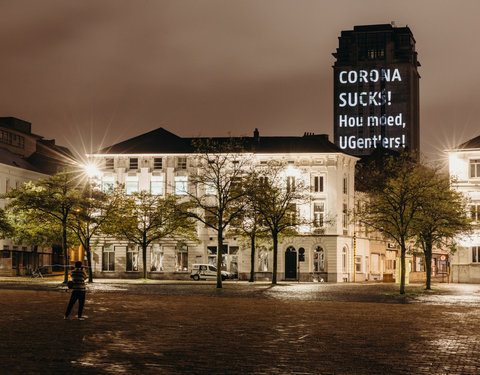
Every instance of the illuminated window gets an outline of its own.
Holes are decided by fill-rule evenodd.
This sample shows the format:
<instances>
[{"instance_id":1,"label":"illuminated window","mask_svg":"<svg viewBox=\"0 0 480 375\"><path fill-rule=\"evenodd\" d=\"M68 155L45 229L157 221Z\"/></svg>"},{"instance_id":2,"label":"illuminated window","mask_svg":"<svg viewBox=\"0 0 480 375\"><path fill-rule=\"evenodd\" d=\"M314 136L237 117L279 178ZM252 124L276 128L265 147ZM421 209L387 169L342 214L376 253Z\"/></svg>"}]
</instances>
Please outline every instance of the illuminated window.
<instances>
[{"instance_id":1,"label":"illuminated window","mask_svg":"<svg viewBox=\"0 0 480 375\"><path fill-rule=\"evenodd\" d=\"M470 162L470 177L473 178L480 178L480 159L471 159Z\"/></svg>"},{"instance_id":2,"label":"illuminated window","mask_svg":"<svg viewBox=\"0 0 480 375\"><path fill-rule=\"evenodd\" d=\"M133 245L129 245L127 249L127 260L126 271L138 271L139 252L137 246Z\"/></svg>"},{"instance_id":3,"label":"illuminated window","mask_svg":"<svg viewBox=\"0 0 480 375\"><path fill-rule=\"evenodd\" d=\"M356 256L355 259L355 266L356 272L362 272L362 256Z\"/></svg>"},{"instance_id":4,"label":"illuminated window","mask_svg":"<svg viewBox=\"0 0 480 375\"><path fill-rule=\"evenodd\" d=\"M115 269L115 250L117 247L114 248L113 244L108 246L104 246L103 248L102 255L102 271L114 271Z\"/></svg>"},{"instance_id":5,"label":"illuminated window","mask_svg":"<svg viewBox=\"0 0 480 375\"><path fill-rule=\"evenodd\" d=\"M480 263L480 246L476 246L472 247L472 262L475 263Z\"/></svg>"},{"instance_id":6,"label":"illuminated window","mask_svg":"<svg viewBox=\"0 0 480 375\"><path fill-rule=\"evenodd\" d=\"M320 193L320 192L324 192L324 177L322 176L314 176L313 179L313 192Z\"/></svg>"},{"instance_id":7,"label":"illuminated window","mask_svg":"<svg viewBox=\"0 0 480 375\"><path fill-rule=\"evenodd\" d=\"M313 209L313 222L315 227L323 227L324 223L324 214L325 206L324 202L314 202Z\"/></svg>"},{"instance_id":8,"label":"illuminated window","mask_svg":"<svg viewBox=\"0 0 480 375\"><path fill-rule=\"evenodd\" d=\"M477 204L471 204L470 207L470 215L473 221L477 222L480 221L480 203L475 203Z\"/></svg>"},{"instance_id":9,"label":"illuminated window","mask_svg":"<svg viewBox=\"0 0 480 375\"><path fill-rule=\"evenodd\" d=\"M164 193L164 177L163 175L161 176L153 176L151 177L150 186L150 193L153 195L163 195Z\"/></svg>"},{"instance_id":10,"label":"illuminated window","mask_svg":"<svg viewBox=\"0 0 480 375\"><path fill-rule=\"evenodd\" d=\"M176 251L175 258L176 260L175 271L179 272L188 271L188 247L185 245L180 245L176 247Z\"/></svg>"},{"instance_id":11,"label":"illuminated window","mask_svg":"<svg viewBox=\"0 0 480 375\"><path fill-rule=\"evenodd\" d=\"M313 271L316 272L321 272L325 271L325 257L324 250L321 246L317 246L314 251L313 258L314 262L313 263Z\"/></svg>"},{"instance_id":12,"label":"illuminated window","mask_svg":"<svg viewBox=\"0 0 480 375\"><path fill-rule=\"evenodd\" d=\"M188 176L175 176L174 179L175 195L186 195L187 193Z\"/></svg>"},{"instance_id":13,"label":"illuminated window","mask_svg":"<svg viewBox=\"0 0 480 375\"><path fill-rule=\"evenodd\" d=\"M129 161L129 169L134 170L138 169L138 158L130 158Z\"/></svg>"},{"instance_id":14,"label":"illuminated window","mask_svg":"<svg viewBox=\"0 0 480 375\"><path fill-rule=\"evenodd\" d=\"M127 180L125 184L126 193L127 195L131 195L138 192L138 181L137 179L133 180Z\"/></svg>"},{"instance_id":15,"label":"illuminated window","mask_svg":"<svg viewBox=\"0 0 480 375\"><path fill-rule=\"evenodd\" d=\"M151 271L154 272L159 271L163 271L164 269L163 263L164 259L164 253L162 248L159 244L155 244L152 246L151 257Z\"/></svg>"},{"instance_id":16,"label":"illuminated window","mask_svg":"<svg viewBox=\"0 0 480 375\"><path fill-rule=\"evenodd\" d=\"M259 272L268 272L268 252L266 249L262 248L260 248L257 253L257 260L258 268L257 268Z\"/></svg>"},{"instance_id":17,"label":"illuminated window","mask_svg":"<svg viewBox=\"0 0 480 375\"><path fill-rule=\"evenodd\" d=\"M287 191L288 193L296 191L295 190L295 177L293 176L288 176L287 179Z\"/></svg>"}]
</instances>

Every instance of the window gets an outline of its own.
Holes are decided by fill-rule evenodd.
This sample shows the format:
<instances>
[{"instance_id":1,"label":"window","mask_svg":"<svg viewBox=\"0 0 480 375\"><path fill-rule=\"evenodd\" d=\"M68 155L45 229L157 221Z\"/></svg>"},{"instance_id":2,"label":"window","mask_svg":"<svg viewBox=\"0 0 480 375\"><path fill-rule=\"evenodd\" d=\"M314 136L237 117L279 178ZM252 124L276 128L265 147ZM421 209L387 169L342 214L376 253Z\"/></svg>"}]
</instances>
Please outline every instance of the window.
<instances>
[{"instance_id":1,"label":"window","mask_svg":"<svg viewBox=\"0 0 480 375\"><path fill-rule=\"evenodd\" d=\"M215 195L217 194L217 190L213 183L206 183L205 186L205 194L208 195Z\"/></svg>"},{"instance_id":2,"label":"window","mask_svg":"<svg viewBox=\"0 0 480 375\"><path fill-rule=\"evenodd\" d=\"M470 213L472 220L476 222L480 221L480 203L475 203L477 204L471 204L470 207Z\"/></svg>"},{"instance_id":3,"label":"window","mask_svg":"<svg viewBox=\"0 0 480 375\"><path fill-rule=\"evenodd\" d=\"M114 188L114 178L105 176L102 180L102 191L105 192L112 192Z\"/></svg>"},{"instance_id":4,"label":"window","mask_svg":"<svg viewBox=\"0 0 480 375\"><path fill-rule=\"evenodd\" d=\"M476 246L472 247L472 262L475 263L480 263L480 246Z\"/></svg>"},{"instance_id":5,"label":"window","mask_svg":"<svg viewBox=\"0 0 480 375\"><path fill-rule=\"evenodd\" d=\"M164 257L164 253L162 248L159 244L155 244L152 246L151 257L151 271L154 272L159 271L163 271L164 269L163 263Z\"/></svg>"},{"instance_id":6,"label":"window","mask_svg":"<svg viewBox=\"0 0 480 375\"><path fill-rule=\"evenodd\" d=\"M163 165L163 161L162 158L154 158L154 169L159 170L157 169L162 169Z\"/></svg>"},{"instance_id":7,"label":"window","mask_svg":"<svg viewBox=\"0 0 480 375\"><path fill-rule=\"evenodd\" d=\"M113 245L108 245L110 246L105 246L103 247L102 256L102 271L114 271L115 269L115 249Z\"/></svg>"},{"instance_id":8,"label":"window","mask_svg":"<svg viewBox=\"0 0 480 375\"><path fill-rule=\"evenodd\" d=\"M217 221L217 217L215 213L217 211L215 207L210 207L209 209L205 209L205 213L204 217L205 217L206 226L211 226L216 227Z\"/></svg>"},{"instance_id":9,"label":"window","mask_svg":"<svg viewBox=\"0 0 480 375\"><path fill-rule=\"evenodd\" d=\"M323 227L324 223L324 212L325 206L324 202L314 202L313 209L313 221L314 227Z\"/></svg>"},{"instance_id":10,"label":"window","mask_svg":"<svg viewBox=\"0 0 480 375\"><path fill-rule=\"evenodd\" d=\"M164 177L163 175L161 176L153 176L151 177L150 186L150 193L153 195L163 195L164 193Z\"/></svg>"},{"instance_id":11,"label":"window","mask_svg":"<svg viewBox=\"0 0 480 375\"><path fill-rule=\"evenodd\" d=\"M291 203L293 204L290 204L287 210L286 215L289 219L289 222L291 226L296 225L297 219L296 221L297 215L297 207L295 203Z\"/></svg>"},{"instance_id":12,"label":"window","mask_svg":"<svg viewBox=\"0 0 480 375\"><path fill-rule=\"evenodd\" d=\"M180 169L186 169L187 167L187 158L185 157L178 157L177 160L177 168Z\"/></svg>"},{"instance_id":13,"label":"window","mask_svg":"<svg viewBox=\"0 0 480 375\"><path fill-rule=\"evenodd\" d=\"M322 176L314 176L313 179L313 192L320 193L320 192L324 192L324 177Z\"/></svg>"},{"instance_id":14,"label":"window","mask_svg":"<svg viewBox=\"0 0 480 375\"><path fill-rule=\"evenodd\" d=\"M313 258L313 271L316 272L321 272L325 271L325 257L323 248L321 246L317 246L314 251Z\"/></svg>"},{"instance_id":15,"label":"window","mask_svg":"<svg viewBox=\"0 0 480 375\"><path fill-rule=\"evenodd\" d=\"M127 180L125 184L126 192L127 195L130 195L138 192L138 181L136 178L131 180L130 181L127 177Z\"/></svg>"},{"instance_id":16,"label":"window","mask_svg":"<svg viewBox=\"0 0 480 375\"><path fill-rule=\"evenodd\" d=\"M133 245L129 245L127 249L127 262L126 271L138 271L138 267L139 253L137 246Z\"/></svg>"},{"instance_id":17,"label":"window","mask_svg":"<svg viewBox=\"0 0 480 375\"><path fill-rule=\"evenodd\" d=\"M343 204L343 214L342 212L343 217L341 218L343 218L342 223L343 221L343 228L346 229L348 225L348 213L347 204Z\"/></svg>"},{"instance_id":18,"label":"window","mask_svg":"<svg viewBox=\"0 0 480 375\"><path fill-rule=\"evenodd\" d=\"M7 178L5 181L5 191L7 194L10 190L10 180Z\"/></svg>"},{"instance_id":19,"label":"window","mask_svg":"<svg viewBox=\"0 0 480 375\"><path fill-rule=\"evenodd\" d=\"M343 182L343 193L346 194L348 193L348 181L346 177L344 177Z\"/></svg>"},{"instance_id":20,"label":"window","mask_svg":"<svg viewBox=\"0 0 480 375\"><path fill-rule=\"evenodd\" d=\"M346 273L347 271L347 248L345 247L343 247L342 252L342 272Z\"/></svg>"},{"instance_id":21,"label":"window","mask_svg":"<svg viewBox=\"0 0 480 375\"><path fill-rule=\"evenodd\" d=\"M470 162L470 177L473 178L480 178L480 159L471 159Z\"/></svg>"},{"instance_id":22,"label":"window","mask_svg":"<svg viewBox=\"0 0 480 375\"><path fill-rule=\"evenodd\" d=\"M134 170L138 169L138 158L130 158L129 161L129 169Z\"/></svg>"},{"instance_id":23,"label":"window","mask_svg":"<svg viewBox=\"0 0 480 375\"><path fill-rule=\"evenodd\" d=\"M287 179L287 191L288 193L296 191L295 190L295 177L293 176L288 176Z\"/></svg>"},{"instance_id":24,"label":"window","mask_svg":"<svg viewBox=\"0 0 480 375\"><path fill-rule=\"evenodd\" d=\"M266 249L262 248L260 248L257 253L258 255L257 254L258 260L257 258L258 267L258 271L261 272L268 272L268 252Z\"/></svg>"},{"instance_id":25,"label":"window","mask_svg":"<svg viewBox=\"0 0 480 375\"><path fill-rule=\"evenodd\" d=\"M188 271L188 247L185 245L178 245L176 248L176 252L175 257L176 261L175 266L175 271L180 272L184 271Z\"/></svg>"},{"instance_id":26,"label":"window","mask_svg":"<svg viewBox=\"0 0 480 375\"><path fill-rule=\"evenodd\" d=\"M371 257L371 271L376 274L380 273L380 255L378 254L372 254Z\"/></svg>"},{"instance_id":27,"label":"window","mask_svg":"<svg viewBox=\"0 0 480 375\"><path fill-rule=\"evenodd\" d=\"M114 168L114 158L106 158L105 161L105 168L108 170L113 170Z\"/></svg>"},{"instance_id":28,"label":"window","mask_svg":"<svg viewBox=\"0 0 480 375\"><path fill-rule=\"evenodd\" d=\"M362 272L362 256L356 256L355 259L355 266L356 272Z\"/></svg>"},{"instance_id":29,"label":"window","mask_svg":"<svg viewBox=\"0 0 480 375\"><path fill-rule=\"evenodd\" d=\"M174 177L175 191L175 195L186 195L187 193L187 187L188 177L186 176L176 176Z\"/></svg>"}]
</instances>

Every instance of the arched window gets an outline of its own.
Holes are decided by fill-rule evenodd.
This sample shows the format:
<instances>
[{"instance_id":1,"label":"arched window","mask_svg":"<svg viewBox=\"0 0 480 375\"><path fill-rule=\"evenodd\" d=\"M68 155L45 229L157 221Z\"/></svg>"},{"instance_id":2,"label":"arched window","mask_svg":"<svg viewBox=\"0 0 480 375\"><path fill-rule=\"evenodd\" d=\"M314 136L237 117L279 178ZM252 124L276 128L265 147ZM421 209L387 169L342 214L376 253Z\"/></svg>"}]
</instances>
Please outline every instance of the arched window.
<instances>
[{"instance_id":1,"label":"arched window","mask_svg":"<svg viewBox=\"0 0 480 375\"><path fill-rule=\"evenodd\" d=\"M314 251L314 257L313 271L316 272L324 272L325 270L325 255L324 250L321 246L317 246Z\"/></svg>"},{"instance_id":2,"label":"arched window","mask_svg":"<svg viewBox=\"0 0 480 375\"><path fill-rule=\"evenodd\" d=\"M343 247L342 252L342 272L346 273L347 271L347 248L345 247Z\"/></svg>"}]
</instances>

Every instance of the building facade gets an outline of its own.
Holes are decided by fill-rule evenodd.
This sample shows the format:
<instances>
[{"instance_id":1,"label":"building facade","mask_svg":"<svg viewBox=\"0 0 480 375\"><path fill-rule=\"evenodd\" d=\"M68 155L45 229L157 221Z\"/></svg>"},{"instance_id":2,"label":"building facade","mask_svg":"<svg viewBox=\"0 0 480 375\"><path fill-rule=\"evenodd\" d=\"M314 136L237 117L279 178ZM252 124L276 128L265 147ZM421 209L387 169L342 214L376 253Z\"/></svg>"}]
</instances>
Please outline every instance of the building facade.
<instances>
[{"instance_id":1,"label":"building facade","mask_svg":"<svg viewBox=\"0 0 480 375\"><path fill-rule=\"evenodd\" d=\"M458 251L451 256L451 279L453 282L466 283L480 283L480 225L480 187L480 135L462 144L455 149L448 151L449 157L449 169L452 180L452 187L461 192L467 197L468 201L469 211L475 225L475 229L471 235L465 235L457 239L458 245Z\"/></svg>"},{"instance_id":2,"label":"building facade","mask_svg":"<svg viewBox=\"0 0 480 375\"><path fill-rule=\"evenodd\" d=\"M0 117L0 194L4 194L13 189L20 187L23 183L40 179L55 173L71 159L71 155L68 149L56 145L54 140L46 140L42 137L31 132L31 123L12 117ZM45 266L46 271L51 270L51 265L55 263L62 263L51 247L36 247L26 244L19 244L8 238L0 240L0 276L24 275L39 267ZM0 199L0 208L5 208L6 200Z\"/></svg>"},{"instance_id":3,"label":"building facade","mask_svg":"<svg viewBox=\"0 0 480 375\"><path fill-rule=\"evenodd\" d=\"M354 226L349 217L354 205L354 177L356 158L342 152L324 135L306 134L300 137L261 137L256 130L254 136L238 138L244 146L242 154L250 160L253 165L262 166L272 160L281 161L287 166L285 171L286 181L302 181L309 190L309 200L297 206L298 214L311 221L312 225L299 228L298 236L285 239L280 243L278 253L278 279L313 281L353 281L354 273L357 281L368 280L370 271L369 246L361 243L354 248ZM101 169L99 178L104 188L122 184L128 194L142 190L161 195L172 194L181 195L190 188L189 176L198 172L197 155L193 146L196 139L179 137L161 128L104 149L88 157ZM216 264L217 250L216 232L198 222L197 227L200 243L170 240L160 241L149 247L147 257L148 278L167 279L188 279L193 264L198 263ZM109 238L98 238L93 253L93 271L96 277L135 278L142 276L141 250L135 245ZM250 243L241 238L229 236L225 238L223 253L223 269L238 275L239 279L247 279L250 274ZM271 240L257 244L254 270L256 280L271 280L273 268L273 258ZM222 138L212 138L221 142Z\"/></svg>"},{"instance_id":4,"label":"building facade","mask_svg":"<svg viewBox=\"0 0 480 375\"><path fill-rule=\"evenodd\" d=\"M368 155L374 150L381 147L394 150L408 149L412 151L419 151L419 74L417 69L420 65L415 48L415 40L409 27L395 27L390 24L379 25L355 26L353 30L342 31L337 50L333 55L336 59L333 66L334 74L334 143L344 152L358 156Z\"/></svg>"}]
</instances>

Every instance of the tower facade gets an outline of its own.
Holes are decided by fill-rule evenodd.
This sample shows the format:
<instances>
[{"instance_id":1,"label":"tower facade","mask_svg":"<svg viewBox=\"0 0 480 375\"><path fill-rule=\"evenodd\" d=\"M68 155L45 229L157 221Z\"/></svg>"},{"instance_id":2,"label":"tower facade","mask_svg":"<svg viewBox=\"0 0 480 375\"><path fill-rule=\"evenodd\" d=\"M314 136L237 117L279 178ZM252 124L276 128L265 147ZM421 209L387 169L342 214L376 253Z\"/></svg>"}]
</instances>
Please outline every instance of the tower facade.
<instances>
[{"instance_id":1,"label":"tower facade","mask_svg":"<svg viewBox=\"0 0 480 375\"><path fill-rule=\"evenodd\" d=\"M419 74L417 69L420 65L415 48L415 40L409 27L395 27L389 23L380 25L355 26L353 30L342 31L337 50L333 55L336 59L333 66L334 72L334 143L344 152L358 156L368 155L377 148L381 147L396 150L406 149L419 152Z\"/></svg>"}]
</instances>

